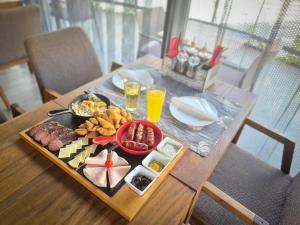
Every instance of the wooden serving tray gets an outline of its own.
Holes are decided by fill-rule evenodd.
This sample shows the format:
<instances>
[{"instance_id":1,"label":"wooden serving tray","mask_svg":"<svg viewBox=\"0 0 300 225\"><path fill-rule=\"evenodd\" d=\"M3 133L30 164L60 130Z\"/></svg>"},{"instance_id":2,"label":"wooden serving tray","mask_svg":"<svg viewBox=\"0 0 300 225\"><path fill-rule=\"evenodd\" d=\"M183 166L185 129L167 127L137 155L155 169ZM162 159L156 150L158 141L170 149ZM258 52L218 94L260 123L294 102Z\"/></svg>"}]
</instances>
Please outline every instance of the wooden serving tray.
<instances>
[{"instance_id":1,"label":"wooden serving tray","mask_svg":"<svg viewBox=\"0 0 300 225\"><path fill-rule=\"evenodd\" d=\"M71 176L78 182L90 191L105 203L117 212L127 220L132 220L134 217L148 200L153 193L159 186L174 166L182 157L188 148L188 145L184 144L183 148L178 154L169 164L143 196L140 196L130 189L126 183L111 197L105 193L98 187L93 184L87 179L70 166L47 149L31 138L27 133L30 128L20 132L20 137L28 143L38 151ZM42 123L50 119L48 119L41 122Z\"/></svg>"}]
</instances>

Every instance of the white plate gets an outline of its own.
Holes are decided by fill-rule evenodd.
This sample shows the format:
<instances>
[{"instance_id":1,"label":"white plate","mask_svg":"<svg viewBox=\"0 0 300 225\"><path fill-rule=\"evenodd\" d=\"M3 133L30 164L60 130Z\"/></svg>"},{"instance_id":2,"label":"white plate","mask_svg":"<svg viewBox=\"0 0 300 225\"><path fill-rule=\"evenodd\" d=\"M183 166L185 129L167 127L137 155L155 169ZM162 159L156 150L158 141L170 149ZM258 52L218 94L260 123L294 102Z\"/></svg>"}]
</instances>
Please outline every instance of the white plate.
<instances>
[{"instance_id":1,"label":"white plate","mask_svg":"<svg viewBox=\"0 0 300 225\"><path fill-rule=\"evenodd\" d=\"M142 71L140 74L137 69L136 71L135 69L134 74L135 75L130 75L130 78L134 80L136 80L140 82L142 86L141 89L143 92L148 86L152 86L154 82L153 77L152 79L151 75L147 74L147 71ZM122 90L124 90L124 84L122 76L117 72L117 73L113 75L112 79L112 83L118 88ZM125 70L124 72L126 72Z\"/></svg>"},{"instance_id":2,"label":"white plate","mask_svg":"<svg viewBox=\"0 0 300 225\"><path fill-rule=\"evenodd\" d=\"M215 122L216 121L210 120L202 120L179 110L173 103L170 103L169 108L171 114L174 118L183 123L189 126L194 126L200 127L209 125ZM213 112L214 111L217 115L217 111L216 108L212 104L208 102Z\"/></svg>"}]
</instances>

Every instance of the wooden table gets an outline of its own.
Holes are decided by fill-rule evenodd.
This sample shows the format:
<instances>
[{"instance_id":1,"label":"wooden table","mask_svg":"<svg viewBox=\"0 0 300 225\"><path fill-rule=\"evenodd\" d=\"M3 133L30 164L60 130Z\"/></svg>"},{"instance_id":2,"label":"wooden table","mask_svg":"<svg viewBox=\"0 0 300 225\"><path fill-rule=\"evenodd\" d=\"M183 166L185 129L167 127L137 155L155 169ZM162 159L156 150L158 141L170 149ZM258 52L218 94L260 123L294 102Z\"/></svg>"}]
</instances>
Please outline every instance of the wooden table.
<instances>
[{"instance_id":1,"label":"wooden table","mask_svg":"<svg viewBox=\"0 0 300 225\"><path fill-rule=\"evenodd\" d=\"M147 223L148 224L179 224L185 218L189 208L189 203L191 203L195 194L193 190L170 175L168 175L161 185L153 194L151 199L132 221L128 222L118 214L108 207L97 198L29 145L19 138L19 132L29 127L46 118L49 110L62 108L52 101L44 105L15 119L0 125L0 208L0 224L6 225L11 224L97 224L105 225L126 224L134 224L138 225Z\"/></svg>"},{"instance_id":2,"label":"wooden table","mask_svg":"<svg viewBox=\"0 0 300 225\"><path fill-rule=\"evenodd\" d=\"M188 152L167 177L162 184L153 194L151 199L132 221L128 222L94 196L35 150L20 139L18 132L27 128L46 118L46 113L50 110L66 107L71 99L104 79L108 79L112 75L108 75L87 84L57 99L0 126L0 215L0 224L102 224L106 225L119 224L145 224L150 225L178 224L191 215L193 206L200 192L203 183L207 179L222 157L230 143L253 106L255 99L253 95L223 83L218 83L211 89L216 93L242 104L242 110L229 128L223 134L219 142L210 153L208 157L203 158L192 152ZM157 58L147 56L137 61L146 64L159 68L161 61Z\"/></svg>"},{"instance_id":3,"label":"wooden table","mask_svg":"<svg viewBox=\"0 0 300 225\"><path fill-rule=\"evenodd\" d=\"M196 202L203 184L211 174L225 153L228 147L237 133L245 119L250 113L256 101L255 95L251 93L221 81L217 81L209 90L215 93L239 104L242 108L234 120L224 132L218 142L211 151L207 157L202 157L192 151L188 151L178 164L173 169L170 174L188 186L197 193L194 199ZM86 84L62 97L54 100L55 102L63 107L67 107L68 103L75 97L84 91L98 84L103 80L110 79L113 73L110 73L105 76ZM161 68L162 59L148 55L137 60L135 63L140 63L151 66L158 69ZM189 217L192 212L193 207L193 203L189 212Z\"/></svg>"}]
</instances>

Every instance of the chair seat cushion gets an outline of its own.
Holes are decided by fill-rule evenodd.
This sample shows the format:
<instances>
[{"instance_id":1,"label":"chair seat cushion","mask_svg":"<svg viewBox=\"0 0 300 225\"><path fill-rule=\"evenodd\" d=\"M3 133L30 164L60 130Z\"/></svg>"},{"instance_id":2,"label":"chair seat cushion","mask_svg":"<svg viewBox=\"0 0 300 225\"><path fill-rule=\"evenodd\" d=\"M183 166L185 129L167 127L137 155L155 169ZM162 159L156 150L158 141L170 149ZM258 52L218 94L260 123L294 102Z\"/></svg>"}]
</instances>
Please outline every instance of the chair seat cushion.
<instances>
[{"instance_id":1,"label":"chair seat cushion","mask_svg":"<svg viewBox=\"0 0 300 225\"><path fill-rule=\"evenodd\" d=\"M280 225L299 225L300 223L300 172L298 172L298 173L293 179L292 183L288 189L287 194L287 196L284 207L281 221Z\"/></svg>"},{"instance_id":2,"label":"chair seat cushion","mask_svg":"<svg viewBox=\"0 0 300 225\"><path fill-rule=\"evenodd\" d=\"M209 181L233 198L267 221L271 224L279 224L280 218L282 212L287 190L291 182L291 177L282 173L281 171L273 167L272 167L233 144L231 146L220 163L209 179ZM244 223L203 193L201 193L193 213L193 219L204 221L210 224L218 225L225 224L244 224Z\"/></svg>"}]
</instances>

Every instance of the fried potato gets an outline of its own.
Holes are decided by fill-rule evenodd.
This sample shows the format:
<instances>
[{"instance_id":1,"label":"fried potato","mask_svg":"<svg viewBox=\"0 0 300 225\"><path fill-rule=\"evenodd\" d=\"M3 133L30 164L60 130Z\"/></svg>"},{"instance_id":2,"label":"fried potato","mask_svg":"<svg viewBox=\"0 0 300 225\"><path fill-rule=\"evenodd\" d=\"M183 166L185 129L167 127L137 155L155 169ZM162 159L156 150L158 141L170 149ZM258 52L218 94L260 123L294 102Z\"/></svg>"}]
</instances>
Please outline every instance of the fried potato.
<instances>
[{"instance_id":1,"label":"fried potato","mask_svg":"<svg viewBox=\"0 0 300 225\"><path fill-rule=\"evenodd\" d=\"M120 122L122 125L127 122L127 119L125 117L121 117Z\"/></svg>"},{"instance_id":2,"label":"fried potato","mask_svg":"<svg viewBox=\"0 0 300 225\"><path fill-rule=\"evenodd\" d=\"M121 108L120 107L120 112L121 116L125 117L126 118L128 113L127 112L125 109Z\"/></svg>"},{"instance_id":3,"label":"fried potato","mask_svg":"<svg viewBox=\"0 0 300 225\"><path fill-rule=\"evenodd\" d=\"M87 134L88 134L88 130L86 129L77 129L76 128L75 133L81 136L83 136Z\"/></svg>"},{"instance_id":4,"label":"fried potato","mask_svg":"<svg viewBox=\"0 0 300 225\"><path fill-rule=\"evenodd\" d=\"M98 125L99 123L97 119L92 117L92 118L89 119L89 121L95 125Z\"/></svg>"},{"instance_id":5,"label":"fried potato","mask_svg":"<svg viewBox=\"0 0 300 225\"><path fill-rule=\"evenodd\" d=\"M128 112L127 117L126 116L127 121L129 121L133 120L133 118L131 114L131 113Z\"/></svg>"},{"instance_id":6,"label":"fried potato","mask_svg":"<svg viewBox=\"0 0 300 225\"><path fill-rule=\"evenodd\" d=\"M84 137L89 138L93 138L98 136L98 133L95 131L91 131L93 132L90 132Z\"/></svg>"},{"instance_id":7,"label":"fried potato","mask_svg":"<svg viewBox=\"0 0 300 225\"><path fill-rule=\"evenodd\" d=\"M113 124L103 119L98 117L99 118L97 118L99 122L103 128L111 129L115 129Z\"/></svg>"},{"instance_id":8,"label":"fried potato","mask_svg":"<svg viewBox=\"0 0 300 225\"><path fill-rule=\"evenodd\" d=\"M87 128L86 127L85 123L81 124L80 124L78 128L83 129Z\"/></svg>"},{"instance_id":9,"label":"fried potato","mask_svg":"<svg viewBox=\"0 0 300 225\"><path fill-rule=\"evenodd\" d=\"M116 132L116 130L114 129L108 129L101 127L96 130L102 135L105 136L111 136L115 134Z\"/></svg>"},{"instance_id":10,"label":"fried potato","mask_svg":"<svg viewBox=\"0 0 300 225\"><path fill-rule=\"evenodd\" d=\"M86 127L88 129L92 129L90 128L94 127L94 124L92 123L88 120L85 121Z\"/></svg>"}]
</instances>

